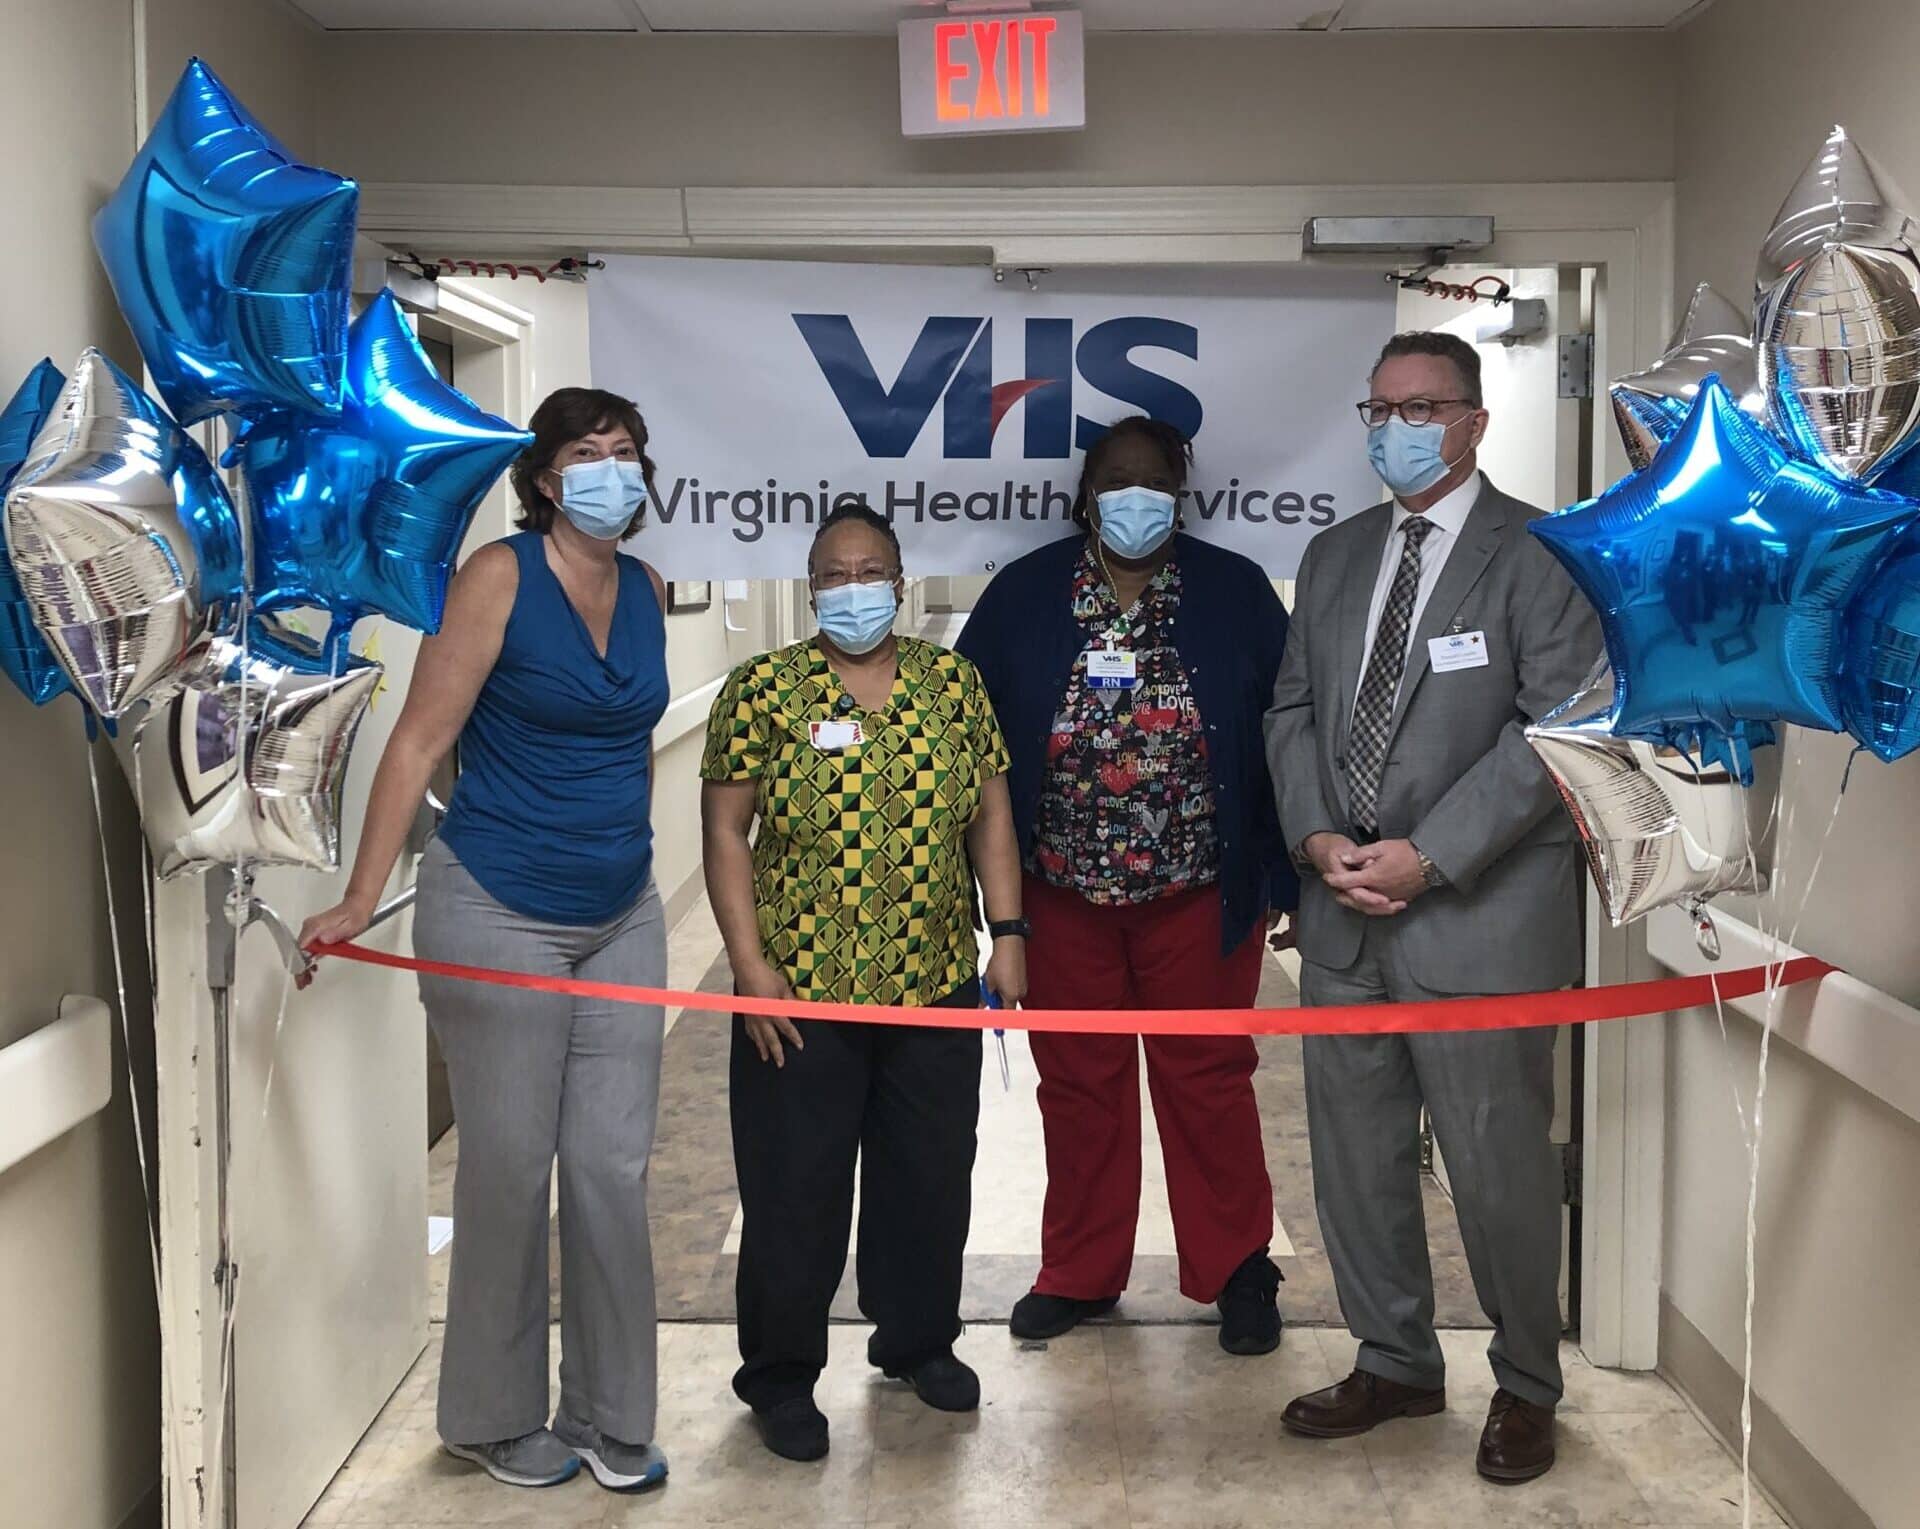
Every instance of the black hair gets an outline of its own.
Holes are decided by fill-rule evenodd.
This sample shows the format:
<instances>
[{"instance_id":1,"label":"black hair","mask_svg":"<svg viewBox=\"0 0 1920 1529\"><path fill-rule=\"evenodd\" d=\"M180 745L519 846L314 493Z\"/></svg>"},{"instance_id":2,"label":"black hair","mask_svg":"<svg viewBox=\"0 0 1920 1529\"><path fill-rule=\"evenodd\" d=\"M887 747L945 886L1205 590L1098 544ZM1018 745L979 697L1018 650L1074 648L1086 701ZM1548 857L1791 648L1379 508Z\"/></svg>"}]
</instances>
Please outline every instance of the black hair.
<instances>
[{"instance_id":1,"label":"black hair","mask_svg":"<svg viewBox=\"0 0 1920 1529\"><path fill-rule=\"evenodd\" d=\"M840 525L851 522L865 525L880 532L892 549L897 571L903 571L904 561L900 542L893 526L887 518L875 511L863 500L848 499L835 504L817 527L809 547L807 558L808 574L812 574L815 553L820 542L829 531Z\"/></svg>"},{"instance_id":2,"label":"black hair","mask_svg":"<svg viewBox=\"0 0 1920 1529\"><path fill-rule=\"evenodd\" d=\"M647 453L648 431L637 406L630 399L603 389L572 387L555 390L538 406L528 424L534 438L510 467L510 480L521 508L516 527L549 533L557 512L555 504L538 486L538 473L552 469L556 455L565 446L588 435L624 428L631 437L638 452L650 503L656 499L654 484L655 463ZM621 535L630 536L640 528L647 508L643 505Z\"/></svg>"},{"instance_id":3,"label":"black hair","mask_svg":"<svg viewBox=\"0 0 1920 1529\"><path fill-rule=\"evenodd\" d=\"M1071 513L1074 524L1085 526L1088 522L1089 486L1095 479L1105 452L1118 440L1130 437L1143 437L1160 451L1171 476L1183 488L1194 460L1191 439L1171 424L1138 414L1118 421L1085 452L1080 480Z\"/></svg>"},{"instance_id":4,"label":"black hair","mask_svg":"<svg viewBox=\"0 0 1920 1529\"><path fill-rule=\"evenodd\" d=\"M1465 398L1476 408L1482 407L1481 359L1473 346L1455 335L1437 331L1408 331L1395 334L1386 342L1369 374L1370 379L1386 361L1396 357L1414 355L1433 356L1450 362L1459 374Z\"/></svg>"}]
</instances>

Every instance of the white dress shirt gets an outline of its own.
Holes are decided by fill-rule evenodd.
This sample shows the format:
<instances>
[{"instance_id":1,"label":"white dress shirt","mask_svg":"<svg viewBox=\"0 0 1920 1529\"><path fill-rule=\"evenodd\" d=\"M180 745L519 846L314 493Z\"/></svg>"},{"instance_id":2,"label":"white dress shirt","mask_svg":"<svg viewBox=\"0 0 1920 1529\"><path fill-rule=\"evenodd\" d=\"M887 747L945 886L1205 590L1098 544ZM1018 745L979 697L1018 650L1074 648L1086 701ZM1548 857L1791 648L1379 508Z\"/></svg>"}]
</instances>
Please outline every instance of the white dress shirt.
<instances>
[{"instance_id":1,"label":"white dress shirt","mask_svg":"<svg viewBox=\"0 0 1920 1529\"><path fill-rule=\"evenodd\" d=\"M1458 541L1485 480L1478 469L1460 485L1422 513L1432 526L1420 548L1421 572L1408 634L1409 643L1452 549ZM1391 523L1370 603L1364 648L1355 688L1354 705L1365 679L1375 638L1405 546L1403 529L1414 513L1397 500L1393 503Z\"/></svg>"}]
</instances>

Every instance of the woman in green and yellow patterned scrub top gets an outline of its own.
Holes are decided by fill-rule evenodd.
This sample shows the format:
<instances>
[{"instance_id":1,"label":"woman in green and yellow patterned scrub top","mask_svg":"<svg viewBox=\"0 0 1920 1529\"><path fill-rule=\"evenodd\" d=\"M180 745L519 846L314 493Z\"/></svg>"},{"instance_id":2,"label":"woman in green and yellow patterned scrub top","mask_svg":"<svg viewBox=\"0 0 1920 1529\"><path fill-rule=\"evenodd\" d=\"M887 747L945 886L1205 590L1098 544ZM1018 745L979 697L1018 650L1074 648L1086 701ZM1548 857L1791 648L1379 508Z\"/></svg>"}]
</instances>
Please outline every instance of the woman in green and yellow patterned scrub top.
<instances>
[{"instance_id":1,"label":"woman in green and yellow patterned scrub top","mask_svg":"<svg viewBox=\"0 0 1920 1529\"><path fill-rule=\"evenodd\" d=\"M809 578L820 635L740 665L715 699L702 766L706 882L740 993L760 997L914 1006L975 1007L982 1001L973 919L975 875L994 944L983 985L1009 1007L1025 996L1026 978L1020 871L1005 773L1009 759L982 682L969 662L948 650L891 632L902 584L900 549L889 522L864 505L847 504L824 519L809 554ZM732 1134L743 1218L736 1291L741 1362L733 1387L759 1418L768 1447L788 1459L817 1459L828 1451L828 1426L811 1395L826 1360L829 1307L845 1266L857 1156L861 1170L857 1274L861 1309L875 1324L868 1361L942 1410L968 1411L979 1405L978 1377L954 1355L979 1101L980 1031L735 1017L731 1061Z\"/></svg>"}]
</instances>

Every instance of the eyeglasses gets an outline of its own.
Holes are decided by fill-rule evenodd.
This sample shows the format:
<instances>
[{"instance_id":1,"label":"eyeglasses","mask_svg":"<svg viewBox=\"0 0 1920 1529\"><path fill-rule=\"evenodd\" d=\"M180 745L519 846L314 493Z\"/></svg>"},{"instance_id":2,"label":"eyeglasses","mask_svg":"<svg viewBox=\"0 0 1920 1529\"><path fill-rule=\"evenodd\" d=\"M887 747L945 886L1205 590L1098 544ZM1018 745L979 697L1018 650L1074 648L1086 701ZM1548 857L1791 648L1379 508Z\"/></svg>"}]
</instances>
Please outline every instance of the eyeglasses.
<instances>
[{"instance_id":1,"label":"eyeglasses","mask_svg":"<svg viewBox=\"0 0 1920 1529\"><path fill-rule=\"evenodd\" d=\"M843 566L818 569L812 578L817 589L837 588L853 583L892 583L901 576L901 569L871 564L855 569L850 569Z\"/></svg>"},{"instance_id":2,"label":"eyeglasses","mask_svg":"<svg viewBox=\"0 0 1920 1529\"><path fill-rule=\"evenodd\" d=\"M1383 425L1397 412L1409 425L1420 426L1429 422L1437 408L1450 405L1472 404L1472 400L1461 398L1432 399L1417 397L1397 402L1376 398L1370 398L1354 405L1368 428L1376 428Z\"/></svg>"}]
</instances>

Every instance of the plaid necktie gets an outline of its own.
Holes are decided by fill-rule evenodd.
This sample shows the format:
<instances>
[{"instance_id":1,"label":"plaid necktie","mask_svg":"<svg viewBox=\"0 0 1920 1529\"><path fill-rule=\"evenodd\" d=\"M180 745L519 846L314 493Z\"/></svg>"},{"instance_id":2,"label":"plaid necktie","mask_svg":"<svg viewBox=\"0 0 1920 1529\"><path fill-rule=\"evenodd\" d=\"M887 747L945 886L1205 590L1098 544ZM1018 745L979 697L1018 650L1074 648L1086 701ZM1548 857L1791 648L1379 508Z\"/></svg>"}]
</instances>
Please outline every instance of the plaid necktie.
<instances>
[{"instance_id":1,"label":"plaid necktie","mask_svg":"<svg viewBox=\"0 0 1920 1529\"><path fill-rule=\"evenodd\" d=\"M1374 640L1353 713L1348 750L1351 822L1369 836L1377 831L1377 796L1394 708L1404 669L1406 648L1420 581L1422 544L1433 524L1417 513L1404 520L1402 552Z\"/></svg>"}]
</instances>

